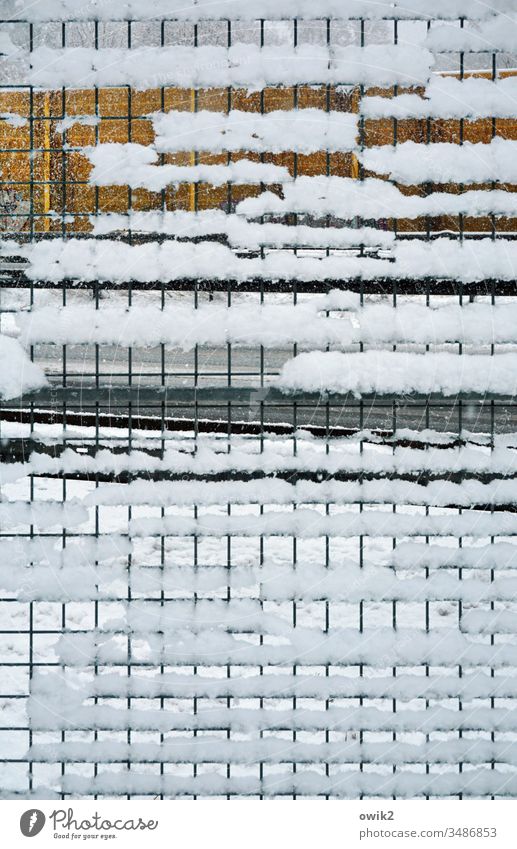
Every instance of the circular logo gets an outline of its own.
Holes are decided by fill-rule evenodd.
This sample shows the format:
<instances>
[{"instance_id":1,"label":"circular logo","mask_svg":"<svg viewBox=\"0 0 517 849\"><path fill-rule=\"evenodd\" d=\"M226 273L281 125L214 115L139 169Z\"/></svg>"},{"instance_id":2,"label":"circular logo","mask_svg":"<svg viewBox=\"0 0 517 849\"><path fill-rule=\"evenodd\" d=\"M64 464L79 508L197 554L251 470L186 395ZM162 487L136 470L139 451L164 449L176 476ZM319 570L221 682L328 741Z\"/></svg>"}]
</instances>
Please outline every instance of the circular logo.
<instances>
[{"instance_id":1,"label":"circular logo","mask_svg":"<svg viewBox=\"0 0 517 849\"><path fill-rule=\"evenodd\" d=\"M25 837L33 837L40 833L45 823L45 815L40 809L30 809L23 813L20 819L20 830Z\"/></svg>"}]
</instances>

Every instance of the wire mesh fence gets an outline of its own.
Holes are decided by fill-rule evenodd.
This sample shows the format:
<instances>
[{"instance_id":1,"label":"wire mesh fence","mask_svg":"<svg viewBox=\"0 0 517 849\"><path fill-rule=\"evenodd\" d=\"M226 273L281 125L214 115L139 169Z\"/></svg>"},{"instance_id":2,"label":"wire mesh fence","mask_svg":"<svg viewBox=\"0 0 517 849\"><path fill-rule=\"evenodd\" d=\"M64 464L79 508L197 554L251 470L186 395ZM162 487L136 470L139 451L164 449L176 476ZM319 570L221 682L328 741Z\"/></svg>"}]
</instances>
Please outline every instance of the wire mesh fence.
<instances>
[{"instance_id":1,"label":"wire mesh fence","mask_svg":"<svg viewBox=\"0 0 517 849\"><path fill-rule=\"evenodd\" d=\"M415 13L415 18L287 20L19 20L10 9L5 17L0 96L2 265L0 271L2 358L16 370L17 392L0 372L2 445L1 688L4 796L111 797L514 797L515 563L514 241L517 215L511 157L517 123L512 114L513 58L496 30L488 43L481 23L458 17L446 28ZM473 145L496 151L484 170L473 161L470 177L454 150L467 158ZM408 162L374 159L371 154L401 150ZM341 48L355 63L330 72ZM164 79L160 56L180 57ZM288 125L306 119L294 141ZM159 123L172 114L180 129Z\"/></svg>"}]
</instances>

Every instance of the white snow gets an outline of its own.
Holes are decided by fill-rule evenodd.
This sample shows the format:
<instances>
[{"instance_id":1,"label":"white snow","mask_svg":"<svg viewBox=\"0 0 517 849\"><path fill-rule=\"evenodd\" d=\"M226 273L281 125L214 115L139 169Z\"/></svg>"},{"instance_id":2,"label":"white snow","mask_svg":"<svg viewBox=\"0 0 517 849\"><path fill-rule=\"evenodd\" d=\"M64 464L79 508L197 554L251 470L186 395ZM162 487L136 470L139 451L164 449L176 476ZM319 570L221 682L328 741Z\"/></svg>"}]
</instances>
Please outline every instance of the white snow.
<instances>
[{"instance_id":1,"label":"white snow","mask_svg":"<svg viewBox=\"0 0 517 849\"><path fill-rule=\"evenodd\" d=\"M342 513L323 517L316 509L302 508L289 513L273 511L259 516L242 515L228 516L207 514L198 519L180 516L168 516L158 519L132 519L129 523L129 532L132 537L167 536L182 537L186 536L211 537L240 536L244 537L281 536L314 539L321 537L350 537L367 536L371 537L440 536L460 536L484 537L500 535L511 536L517 535L517 517L511 512L484 513L475 511L465 512L460 515L430 516L401 515L373 509L358 515Z\"/></svg>"},{"instance_id":2,"label":"white snow","mask_svg":"<svg viewBox=\"0 0 517 849\"><path fill-rule=\"evenodd\" d=\"M455 628L443 626L439 637L420 628L402 628L396 631L389 627L360 631L356 628L334 628L328 635L318 628L293 627L282 641L266 641L262 644L242 639L243 634L209 630L194 635L189 629L168 637L167 633L149 634L138 652L135 640L133 656L135 666L196 665L203 659L203 665L283 666L296 664L321 666L328 663L338 666L353 666L362 663L378 667L423 665L454 667L459 665L501 668L514 666L516 646L512 643L499 643L495 649L490 643L475 641ZM298 718L296 711L284 719L278 710L260 712L254 709L221 710L218 717L215 709L208 708L195 719L189 709L180 714L155 710L132 711L133 728L162 730L225 727L230 723L235 730L282 727L282 721L300 728L323 729L334 725L326 711L308 710ZM79 668L96 665L127 666L129 653L127 641L118 639L118 635L68 632L63 634L56 645L58 659L63 664ZM128 717L124 710L102 706L101 712L87 707L77 710L77 698L63 703L62 694L48 693L45 701L41 688L35 689L29 708L33 728L55 728L56 697L67 722L73 727L93 727L97 716L97 727L125 729ZM413 730L426 725L431 731L441 728L433 715L437 708L422 713L411 708L394 716L386 711L373 711L371 731L383 717L387 723L400 721ZM473 717L463 713L464 727L480 728L480 723L488 729L516 730L517 719L511 711L487 709L484 717L475 709ZM442 728L457 729L461 719L456 710L443 709ZM357 718L345 710L339 712L345 728L357 728Z\"/></svg>"},{"instance_id":3,"label":"white snow","mask_svg":"<svg viewBox=\"0 0 517 849\"><path fill-rule=\"evenodd\" d=\"M416 94L402 94L390 97L366 96L361 101L360 110L365 117L373 119L393 117L402 119L407 118L462 118L475 119L487 117L504 118L513 118L516 112L517 100L517 77L509 77L493 81L486 79L472 77L461 80L450 77L433 76L422 97Z\"/></svg>"},{"instance_id":4,"label":"white snow","mask_svg":"<svg viewBox=\"0 0 517 849\"><path fill-rule=\"evenodd\" d=\"M205 569L183 566L169 566L167 571L145 567L130 581L134 593L162 593L191 599L193 594L226 593L229 585L233 594L260 592L261 603L272 602L278 603L295 601L299 603L325 602L331 597L334 603L387 602L411 603L460 601L476 607L494 602L513 604L517 583L516 578L499 578L491 582L472 578L464 582L458 581L457 575L441 574L427 578L414 576L399 578L383 565L359 568L356 563L342 563L319 567L313 563L299 563L295 571L289 566L274 562L260 568L235 566L229 576L227 568L214 566ZM120 588L128 579L127 566L96 567L89 566L54 569L40 566L36 569L27 567L15 574L9 569L0 569L0 586L21 601L120 601ZM155 613L146 627L132 619L132 628L140 632L151 631L158 627ZM162 626L175 631L177 607L173 607L170 619ZM257 627L259 631L270 626L267 619L261 620ZM118 631L128 630L127 620L121 618ZM251 622L247 620L246 627L251 627Z\"/></svg>"},{"instance_id":5,"label":"white snow","mask_svg":"<svg viewBox=\"0 0 517 849\"><path fill-rule=\"evenodd\" d=\"M129 85L141 89L175 85L184 88L193 88L238 86L252 90L260 90L270 85L320 84L415 85L427 82L434 62L433 54L421 47L384 45L333 47L302 45L298 47L261 47L251 44L238 43L229 48L210 46L188 47L182 46L119 48L65 48L37 47L30 55L31 70L28 76L30 84L43 88L89 88L94 86Z\"/></svg>"},{"instance_id":6,"label":"white snow","mask_svg":"<svg viewBox=\"0 0 517 849\"><path fill-rule=\"evenodd\" d=\"M492 696L513 697L517 694L517 678L510 676L492 675L476 670L466 670L461 678L429 671L429 675L401 672L398 676L386 675L384 670L372 670L368 676L348 676L340 674L340 670L330 669L328 675L294 674L290 671L260 674L248 670L244 675L234 674L230 677L202 674L192 676L183 672L165 672L160 675L149 675L137 669L129 676L121 676L115 671L103 671L93 677L72 669L46 672L35 671L34 682L35 693L42 693L46 698L52 687L56 691L66 688L75 701L75 691L79 690L83 698L88 695L100 697L123 697L222 698L230 696L236 698L273 698L281 693L286 699L295 696L305 698L357 698L362 695L367 698L398 698L409 700L425 696L435 699L461 697L467 700Z\"/></svg>"},{"instance_id":7,"label":"white snow","mask_svg":"<svg viewBox=\"0 0 517 849\"><path fill-rule=\"evenodd\" d=\"M159 154L151 147L135 144L108 143L82 150L93 165L88 181L93 185L128 185L133 188L144 188L157 192L171 185L176 185L183 182L207 182L213 185L222 185L229 182L245 184L270 183L284 183L292 179L287 168L270 164L241 160L224 165L208 165L204 164L188 166L166 165L158 165Z\"/></svg>"},{"instance_id":8,"label":"white snow","mask_svg":"<svg viewBox=\"0 0 517 849\"><path fill-rule=\"evenodd\" d=\"M134 763L213 764L247 764L254 762L268 764L296 763L301 764L342 764L362 762L378 764L393 764L393 745L389 742L373 743L361 743L357 740L322 743L290 742L280 735L271 734L264 738L250 741L226 741L217 735L204 734L199 739L182 735L161 743L129 743L107 741L90 743L72 742L57 744L41 744L30 747L30 759L36 762L47 762L51 760L79 763L125 763L129 760ZM397 747L397 764L406 764L427 762L431 764L455 764L459 761L470 764L483 764L495 759L500 763L512 763L512 750L507 741L493 742L486 740L473 741L467 738L454 741L434 741L430 743L399 743Z\"/></svg>"},{"instance_id":9,"label":"white snow","mask_svg":"<svg viewBox=\"0 0 517 849\"><path fill-rule=\"evenodd\" d=\"M10 502L0 504L0 521L4 528L15 528L21 525L34 525L42 531L59 525L71 527L81 524L87 519L87 511L78 504L61 504L30 502Z\"/></svg>"},{"instance_id":10,"label":"white snow","mask_svg":"<svg viewBox=\"0 0 517 849\"><path fill-rule=\"evenodd\" d=\"M251 222L240 216L214 209L197 212L188 212L180 210L168 211L131 211L126 214L112 213L101 214L90 217L93 235L106 235L117 231L132 230L136 232L174 235L178 237L191 238L215 234L227 235L230 246L253 250L262 247L278 247L293 246L323 248L341 248L362 246L369 247L390 247L396 238L391 232L368 227L353 228L340 226L321 227L297 224L289 225L266 222L262 223Z\"/></svg>"},{"instance_id":11,"label":"white snow","mask_svg":"<svg viewBox=\"0 0 517 849\"><path fill-rule=\"evenodd\" d=\"M4 121L7 125L16 129L29 125L29 121L26 117L10 112L4 112L0 114L0 119Z\"/></svg>"},{"instance_id":12,"label":"white snow","mask_svg":"<svg viewBox=\"0 0 517 849\"><path fill-rule=\"evenodd\" d=\"M468 52L514 52L517 35L517 20L514 8L510 14L497 15L473 28L469 27L460 27L458 22L431 28L423 44L433 51Z\"/></svg>"},{"instance_id":13,"label":"white snow","mask_svg":"<svg viewBox=\"0 0 517 849\"><path fill-rule=\"evenodd\" d=\"M513 141L497 138L487 144L466 142L462 145L450 143L437 143L426 145L413 141L409 141L393 146L376 147L364 151L360 157L365 168L378 174L388 174L390 178L400 183L415 184L426 182L443 183L449 182L466 184L481 183L492 181L502 183L517 183L517 168L516 161L517 143Z\"/></svg>"},{"instance_id":14,"label":"white snow","mask_svg":"<svg viewBox=\"0 0 517 849\"><path fill-rule=\"evenodd\" d=\"M387 394L404 395L413 393L428 394L440 394L446 397L461 393L513 395L517 394L517 354L509 353L495 356L471 355L465 356L449 353L429 353L423 354L382 351L368 351L363 353L317 352L301 354L284 365L277 385L285 392L303 391L353 393L357 398L364 394Z\"/></svg>"},{"instance_id":15,"label":"white snow","mask_svg":"<svg viewBox=\"0 0 517 849\"><path fill-rule=\"evenodd\" d=\"M47 383L44 373L38 365L32 362L20 344L15 340L4 335L0 335L0 397L5 400L16 398L27 392L44 387Z\"/></svg>"},{"instance_id":16,"label":"white snow","mask_svg":"<svg viewBox=\"0 0 517 849\"><path fill-rule=\"evenodd\" d=\"M149 20L167 18L191 21L227 19L255 21L263 18L269 20L287 19L295 17L304 19L327 18L343 19L357 17L374 20L388 17L449 20L466 16L473 20L484 20L496 14L514 11L513 0L492 0L489 4L481 0L434 0L431 10L427 0L377 0L372 5L371 0L318 0L318 6L311 0L246 0L245 4L237 0L212 0L209 5L198 4L197 0L156 0L151 4L143 4L138 0L87 0L79 5L75 0L45 0L44 4L34 4L25 0L17 0L15 7L9 12L12 20L54 21L67 20L90 20L95 17L101 20Z\"/></svg>"},{"instance_id":17,"label":"white snow","mask_svg":"<svg viewBox=\"0 0 517 849\"><path fill-rule=\"evenodd\" d=\"M73 115L67 115L61 120L56 123L54 129L55 133L65 133L67 130L76 125L87 126L98 126L101 120L99 116L93 115Z\"/></svg>"},{"instance_id":18,"label":"white snow","mask_svg":"<svg viewBox=\"0 0 517 849\"><path fill-rule=\"evenodd\" d=\"M469 191L459 194L434 192L425 197L403 195L397 187L383 180L370 178L360 181L348 178L318 176L314 177L302 176L284 187L283 198L271 192L264 192L258 197L247 198L238 204L237 212L248 217L255 217L268 213L284 214L294 212L336 216L348 220L354 216L359 216L365 219L391 218L395 217L413 219L422 216L439 216L464 214L470 216L481 216L493 213L515 215L517 210L517 194L503 190L485 191Z\"/></svg>"},{"instance_id":19,"label":"white snow","mask_svg":"<svg viewBox=\"0 0 517 849\"><path fill-rule=\"evenodd\" d=\"M505 505L517 504L517 489L513 480L501 480L488 484L473 480L466 480L459 484L446 481L434 481L425 486L396 479L356 482L327 481L323 483L300 481L294 484L279 480L235 481L213 482L205 481L202 485L197 481L159 482L134 481L128 484L99 485L83 502L87 505L130 505L177 506L231 504L274 504L278 505L301 504L324 504L385 503L439 506L457 505L467 507L474 505L500 504Z\"/></svg>"},{"instance_id":20,"label":"white snow","mask_svg":"<svg viewBox=\"0 0 517 849\"><path fill-rule=\"evenodd\" d=\"M462 471L480 474L484 472L506 476L517 472L517 453L513 447L500 447L496 442L494 450L483 450L474 446L426 449L388 446L388 451L360 451L360 440L333 444L331 452L327 452L325 442L309 441L298 445L297 455L293 456L291 444L267 440L260 451L244 443L235 445L231 452L220 446L213 446L210 441L198 435L195 453L179 448L165 448L162 458L153 457L144 451L135 450L122 454L103 449L90 456L68 448L58 458L35 452L31 453L29 463L16 465L10 478L16 480L29 474L90 473L119 474L124 471L137 472L171 471L176 473L213 474L228 472L247 472L259 470L270 475L278 471L298 470L334 474L340 471L358 472L367 471L383 474L407 474L429 470L437 474Z\"/></svg>"},{"instance_id":21,"label":"white snow","mask_svg":"<svg viewBox=\"0 0 517 849\"><path fill-rule=\"evenodd\" d=\"M200 305L197 309L180 303L163 307L142 305L128 308L107 305L100 309L88 304L60 307L46 306L14 314L12 332L24 346L37 343L58 344L115 344L119 346L148 347L158 345L190 351L197 345L225 345L230 343L235 346L262 345L269 349L296 343L321 349L330 344L342 348L363 342L372 345L391 343L439 344L454 342L476 345L517 343L517 305L511 302L491 305L486 303L446 304L428 308L423 304L407 302L394 307L388 302L368 304L361 308L351 296L350 303L339 310L330 298L314 298L295 306L284 304L259 305L236 304L231 307L218 303ZM332 309L332 315L326 316L326 309Z\"/></svg>"},{"instance_id":22,"label":"white snow","mask_svg":"<svg viewBox=\"0 0 517 849\"><path fill-rule=\"evenodd\" d=\"M193 796L226 798L228 794L266 798L316 796L349 799L363 799L369 797L376 800L386 798L452 797L462 794L462 798L495 797L513 799L517 793L517 779L512 771L493 769L489 766L468 769L468 773L448 772L432 772L425 774L399 770L395 773L377 770L360 771L356 769L327 776L321 771L299 769L294 775L290 766L287 773L267 774L262 778L237 774L228 779L225 773L203 773L194 777L143 773L136 770L100 773L95 777L86 777L71 773L65 774L62 782L63 792L76 795L95 794L111 796L132 793L138 795L173 797Z\"/></svg>"},{"instance_id":23,"label":"white snow","mask_svg":"<svg viewBox=\"0 0 517 849\"><path fill-rule=\"evenodd\" d=\"M356 114L344 112L325 112L320 109L309 108L271 112L264 115L232 110L228 114L202 110L196 113L173 111L152 114L153 124L156 135L154 146L159 152L194 151L224 152L233 151L271 152L294 151L304 154L325 150L330 151L354 151L357 145L358 118Z\"/></svg>"},{"instance_id":24,"label":"white snow","mask_svg":"<svg viewBox=\"0 0 517 849\"><path fill-rule=\"evenodd\" d=\"M57 238L50 241L30 243L21 247L13 242L0 243L1 252L18 254L28 260L25 272L29 279L59 281L69 278L87 281L106 280L120 284L131 280L142 281L177 280L186 277L243 281L253 279L297 279L303 281L317 281L392 278L423 279L427 278L456 279L466 283L487 279L514 280L517 261L517 242L486 238L462 241L440 238L430 242L416 240L395 242L391 254L377 258L360 256L357 252L295 254L289 251L272 251L261 257L242 258L225 245L215 242L192 243L186 242L149 243L142 245L130 245L118 242Z\"/></svg>"}]
</instances>

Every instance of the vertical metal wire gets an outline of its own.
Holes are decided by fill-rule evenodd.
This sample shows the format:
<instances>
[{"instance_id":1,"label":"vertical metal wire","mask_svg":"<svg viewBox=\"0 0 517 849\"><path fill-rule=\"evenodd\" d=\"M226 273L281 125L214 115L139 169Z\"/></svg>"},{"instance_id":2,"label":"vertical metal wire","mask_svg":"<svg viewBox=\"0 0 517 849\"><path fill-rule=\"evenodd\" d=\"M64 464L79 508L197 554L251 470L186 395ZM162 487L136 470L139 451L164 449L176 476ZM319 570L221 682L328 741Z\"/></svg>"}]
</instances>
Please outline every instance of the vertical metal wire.
<instances>
[{"instance_id":1,"label":"vertical metal wire","mask_svg":"<svg viewBox=\"0 0 517 849\"><path fill-rule=\"evenodd\" d=\"M461 439L463 434L463 418L462 399L460 398L458 402L458 439ZM465 225L464 214L459 214L459 235L460 243L464 243ZM460 60L460 81L464 81L465 71L465 55L462 51L459 58ZM461 598L458 604L458 627L461 633L462 627L462 622L463 604ZM459 132L460 132L459 144L463 147L464 141L464 119L460 118ZM463 285L460 284L459 302L461 307L463 304ZM463 668L461 663L458 668L458 674L460 681L463 676ZM463 774L463 764L460 759L458 766L459 773ZM458 345L458 352L459 356L463 355L463 344ZM463 570L459 568L458 573L459 580L462 581L463 575ZM465 19L460 17L460 29L464 28ZM460 696L458 707L461 712L463 709L463 704ZM459 547L463 548L463 540L461 536L459 539ZM461 728L458 735L460 740L464 737ZM460 191L463 191L464 186L460 183ZM461 507L458 512L461 517L462 514ZM463 799L463 794L459 793L459 798Z\"/></svg>"},{"instance_id":2,"label":"vertical metal wire","mask_svg":"<svg viewBox=\"0 0 517 849\"><path fill-rule=\"evenodd\" d=\"M365 93L365 87L361 83L360 91L358 133L360 154L358 176L360 182L364 183L364 169L362 157L366 144L365 133L365 121L362 109L362 104ZM363 456L365 443L362 437L364 425L364 404L362 398L359 403L359 428L361 435L359 447L361 457ZM365 602L362 598L359 603L358 616L358 627L360 635L364 633L365 611ZM360 533L359 540L359 566L362 570L364 566L364 536ZM365 22L362 18L359 23L360 27L360 45L363 49L366 45L365 30ZM364 307L365 299L364 283L361 279L360 288L360 306ZM365 663L359 663L359 675L361 679L364 677ZM359 727L359 741L362 746L364 740L364 729ZM364 705L364 699L362 693L358 701L361 709ZM362 515L364 508L362 500L359 502L359 514ZM364 764L362 759L359 766L361 774L364 770ZM359 347L360 352L364 352L364 344L361 340ZM357 223L359 227L363 227L363 221L360 216ZM361 471L359 479L361 485L364 481L364 477ZM364 255L364 246L360 245L360 256ZM362 792L359 799L363 798Z\"/></svg>"},{"instance_id":3,"label":"vertical metal wire","mask_svg":"<svg viewBox=\"0 0 517 849\"><path fill-rule=\"evenodd\" d=\"M260 416L259 443L259 452L263 455L265 444L264 413L264 401L261 393L259 402ZM265 350L264 345L260 344L259 356L260 390L264 389L265 373ZM264 535L259 536L259 563L260 569L264 568L265 548L265 542ZM259 23L259 45L262 50L265 46L265 20L261 19ZM260 790L259 799L263 801L264 761L259 761L259 770ZM260 113L263 117L265 113L265 90L261 87L260 96ZM260 308L264 307L264 283L262 279L260 285L259 300ZM261 610L264 610L263 591L262 582L259 587L259 597ZM259 635L259 646L264 647L264 635L262 631ZM259 702L259 708L262 712L264 708L264 699L261 695ZM265 251L262 243L259 251L262 260L265 256ZM264 507L262 503L259 508L259 516L264 517ZM259 673L262 679L264 675L264 668L262 663L259 668ZM259 741L264 740L264 732L260 729L259 736ZM261 152L260 157L261 164L265 162L265 154ZM261 193L266 190L265 184L261 184ZM265 222L265 216L261 216L261 224Z\"/></svg>"},{"instance_id":4,"label":"vertical metal wire","mask_svg":"<svg viewBox=\"0 0 517 849\"><path fill-rule=\"evenodd\" d=\"M63 145L61 160L61 196L60 200L61 208L61 232L62 238L65 238L67 230L67 209L68 205L67 184L67 159L65 150ZM61 90L61 113L63 120L66 113L66 88L64 85ZM66 22L62 22L61 43L62 48L66 47L67 40L66 35ZM50 130L52 129L51 117L49 115L49 129L48 138L51 138ZM52 174L50 168L49 179L52 180ZM51 141L50 147L55 147Z\"/></svg>"}]
</instances>

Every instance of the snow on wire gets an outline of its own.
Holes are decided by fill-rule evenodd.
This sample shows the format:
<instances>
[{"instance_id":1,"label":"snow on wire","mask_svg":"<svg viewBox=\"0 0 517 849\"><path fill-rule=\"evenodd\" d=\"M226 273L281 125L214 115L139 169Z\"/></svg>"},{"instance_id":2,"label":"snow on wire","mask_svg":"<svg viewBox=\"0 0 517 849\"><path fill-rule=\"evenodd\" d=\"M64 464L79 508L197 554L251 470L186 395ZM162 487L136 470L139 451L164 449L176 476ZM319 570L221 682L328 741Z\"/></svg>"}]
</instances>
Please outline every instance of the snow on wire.
<instances>
[{"instance_id":1,"label":"snow on wire","mask_svg":"<svg viewBox=\"0 0 517 849\"><path fill-rule=\"evenodd\" d=\"M516 797L515 702L517 695L517 443L514 402L517 392L515 85L515 4L511 2L322 0L176 2L48 0L39 4L8 2L2 44L2 132L16 166L6 165L1 203L0 416L0 627L2 631L3 795L15 798L143 795L169 797Z\"/></svg>"}]
</instances>

